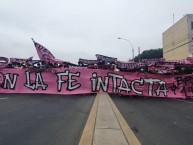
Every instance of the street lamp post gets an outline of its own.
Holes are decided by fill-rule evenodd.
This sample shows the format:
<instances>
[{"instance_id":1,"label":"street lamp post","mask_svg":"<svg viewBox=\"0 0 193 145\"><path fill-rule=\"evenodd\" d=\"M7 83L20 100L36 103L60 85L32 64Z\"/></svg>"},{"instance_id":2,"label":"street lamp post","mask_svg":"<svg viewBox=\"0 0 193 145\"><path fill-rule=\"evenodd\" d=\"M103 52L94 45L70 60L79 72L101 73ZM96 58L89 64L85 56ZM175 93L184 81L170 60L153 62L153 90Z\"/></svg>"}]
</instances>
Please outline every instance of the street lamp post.
<instances>
[{"instance_id":1,"label":"street lamp post","mask_svg":"<svg viewBox=\"0 0 193 145\"><path fill-rule=\"evenodd\" d=\"M134 48L131 42L127 39L118 37L118 39L121 39L126 41L131 45L132 49L132 58L134 61Z\"/></svg>"}]
</instances>

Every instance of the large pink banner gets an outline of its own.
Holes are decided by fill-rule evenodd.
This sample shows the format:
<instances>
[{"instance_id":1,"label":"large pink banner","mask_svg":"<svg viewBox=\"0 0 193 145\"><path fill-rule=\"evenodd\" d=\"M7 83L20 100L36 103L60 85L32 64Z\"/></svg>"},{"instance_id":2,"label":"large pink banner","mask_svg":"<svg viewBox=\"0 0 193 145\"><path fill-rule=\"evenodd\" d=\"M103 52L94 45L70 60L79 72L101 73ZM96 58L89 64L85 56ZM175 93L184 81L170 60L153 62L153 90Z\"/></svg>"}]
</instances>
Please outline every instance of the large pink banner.
<instances>
[{"instance_id":1,"label":"large pink banner","mask_svg":"<svg viewBox=\"0 0 193 145\"><path fill-rule=\"evenodd\" d=\"M101 92L106 92L111 93L122 94L132 96L160 97L181 98L189 98L193 96L193 75L166 75L148 74L142 73L122 72L110 71L95 69L77 68L73 68L67 69L61 68L51 72L30 72L24 69L0 69L0 93L33 93L56 94L83 94Z\"/></svg>"}]
</instances>

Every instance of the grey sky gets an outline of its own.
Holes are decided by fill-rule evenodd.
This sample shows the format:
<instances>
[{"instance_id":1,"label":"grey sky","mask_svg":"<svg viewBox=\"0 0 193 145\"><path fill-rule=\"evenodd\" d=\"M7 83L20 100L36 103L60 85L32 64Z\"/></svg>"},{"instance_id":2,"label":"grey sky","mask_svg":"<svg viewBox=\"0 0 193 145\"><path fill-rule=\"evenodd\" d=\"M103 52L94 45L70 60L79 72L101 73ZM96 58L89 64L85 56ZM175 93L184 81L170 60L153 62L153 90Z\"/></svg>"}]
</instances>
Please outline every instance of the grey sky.
<instances>
[{"instance_id":1,"label":"grey sky","mask_svg":"<svg viewBox=\"0 0 193 145\"><path fill-rule=\"evenodd\" d=\"M116 39L119 37L125 38L131 41L135 50L135 56L138 52L137 48L140 46L142 51L148 49L162 48L162 33L172 25L173 21L173 12L175 17L175 21L179 20L184 15L193 13L193 0L111 0L35 0L31 1L25 0L0 0L0 48L1 56L27 58L31 56L35 59L39 59L31 39L31 36L36 41L43 45L51 51L56 58L72 62L77 63L79 58L95 59L95 54L101 54L109 56L116 57L120 60L127 60L132 57L131 45L126 41Z\"/></svg>"}]
</instances>

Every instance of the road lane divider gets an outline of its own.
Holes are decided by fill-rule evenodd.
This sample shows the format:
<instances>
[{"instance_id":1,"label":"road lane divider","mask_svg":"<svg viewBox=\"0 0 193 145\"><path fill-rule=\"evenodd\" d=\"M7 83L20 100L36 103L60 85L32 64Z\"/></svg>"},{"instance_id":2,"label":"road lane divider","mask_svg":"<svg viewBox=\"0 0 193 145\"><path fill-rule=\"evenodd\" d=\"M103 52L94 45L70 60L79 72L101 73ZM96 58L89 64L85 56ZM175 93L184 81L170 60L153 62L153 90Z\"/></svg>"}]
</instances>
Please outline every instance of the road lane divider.
<instances>
[{"instance_id":1,"label":"road lane divider","mask_svg":"<svg viewBox=\"0 0 193 145\"><path fill-rule=\"evenodd\" d=\"M129 144L130 145L141 145L140 141L139 141L129 126L121 114L112 100L109 95L107 95L113 111L114 111L116 117L119 123L126 138Z\"/></svg>"},{"instance_id":2,"label":"road lane divider","mask_svg":"<svg viewBox=\"0 0 193 145\"><path fill-rule=\"evenodd\" d=\"M96 96L92 107L88 118L84 129L79 142L79 145L104 145L108 144L115 145L121 144L128 145L141 145L140 141L137 138L133 132L130 128L125 120L110 97L107 93L98 93Z\"/></svg>"},{"instance_id":3,"label":"road lane divider","mask_svg":"<svg viewBox=\"0 0 193 145\"><path fill-rule=\"evenodd\" d=\"M94 132L95 130L95 125L97 113L98 105L99 97L98 93L96 96L92 107L88 118L84 129L80 140L79 143L79 145L92 145Z\"/></svg>"}]
</instances>

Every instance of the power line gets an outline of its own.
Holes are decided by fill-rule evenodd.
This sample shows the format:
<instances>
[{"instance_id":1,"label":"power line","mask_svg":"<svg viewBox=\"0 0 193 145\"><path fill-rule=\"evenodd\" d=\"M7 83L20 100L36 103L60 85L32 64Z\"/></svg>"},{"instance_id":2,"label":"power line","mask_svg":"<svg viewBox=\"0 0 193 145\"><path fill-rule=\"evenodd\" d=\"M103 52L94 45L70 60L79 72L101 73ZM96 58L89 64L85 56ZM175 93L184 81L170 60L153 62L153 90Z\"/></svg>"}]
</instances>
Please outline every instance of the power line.
<instances>
[{"instance_id":1,"label":"power line","mask_svg":"<svg viewBox=\"0 0 193 145\"><path fill-rule=\"evenodd\" d=\"M191 42L192 42L192 40L188 42L176 47L169 50L165 52L164 53L164 54L176 49L185 45Z\"/></svg>"},{"instance_id":2,"label":"power line","mask_svg":"<svg viewBox=\"0 0 193 145\"><path fill-rule=\"evenodd\" d=\"M189 34L191 35L187 34L183 36L175 41L173 41L170 43L166 45L165 46L165 47L169 47L174 45L175 44L176 45L184 41L188 38L191 38L193 35L193 34ZM187 36L186 37L186 35L187 35ZM184 38L184 36L185 36L185 37Z\"/></svg>"}]
</instances>

